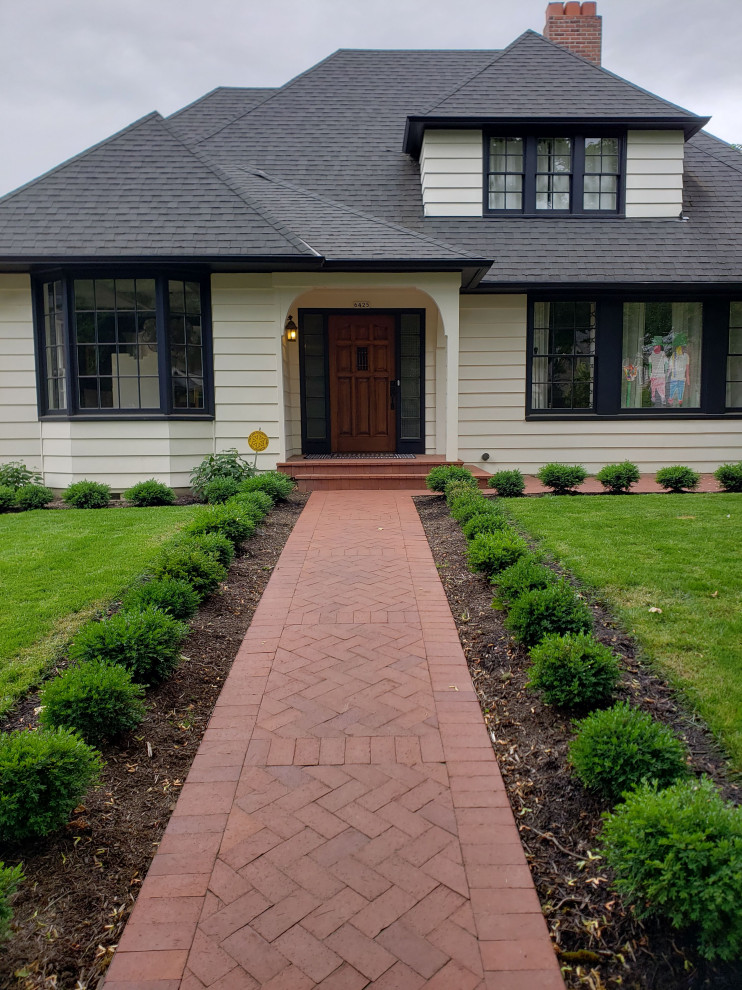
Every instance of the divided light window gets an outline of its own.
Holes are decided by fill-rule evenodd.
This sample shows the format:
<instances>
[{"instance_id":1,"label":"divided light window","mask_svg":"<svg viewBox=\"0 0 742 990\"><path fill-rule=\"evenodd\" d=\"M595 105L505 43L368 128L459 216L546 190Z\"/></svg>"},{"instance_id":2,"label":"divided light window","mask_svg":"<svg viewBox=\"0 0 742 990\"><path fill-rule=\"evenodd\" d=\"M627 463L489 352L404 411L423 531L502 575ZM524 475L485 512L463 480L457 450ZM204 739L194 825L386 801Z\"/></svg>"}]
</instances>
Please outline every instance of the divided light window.
<instances>
[{"instance_id":1,"label":"divided light window","mask_svg":"<svg viewBox=\"0 0 742 990\"><path fill-rule=\"evenodd\" d=\"M592 410L594 406L594 374L596 335L596 304L592 302L535 302L533 308L533 343L531 373L531 406L532 410Z\"/></svg>"},{"instance_id":2,"label":"divided light window","mask_svg":"<svg viewBox=\"0 0 742 990\"><path fill-rule=\"evenodd\" d=\"M491 135L486 138L486 190L485 204L487 212L510 214L617 214L620 208L621 176L621 140L616 136L565 135L548 136L528 135Z\"/></svg>"}]
</instances>

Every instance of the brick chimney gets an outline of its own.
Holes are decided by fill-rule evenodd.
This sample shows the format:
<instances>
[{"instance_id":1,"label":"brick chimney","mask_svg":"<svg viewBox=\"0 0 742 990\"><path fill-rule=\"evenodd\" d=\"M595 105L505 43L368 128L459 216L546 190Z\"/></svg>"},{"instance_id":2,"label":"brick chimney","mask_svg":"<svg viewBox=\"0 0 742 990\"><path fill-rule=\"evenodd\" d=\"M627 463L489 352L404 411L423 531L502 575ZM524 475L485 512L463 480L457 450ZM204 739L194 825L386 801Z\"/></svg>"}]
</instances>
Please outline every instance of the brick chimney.
<instances>
[{"instance_id":1,"label":"brick chimney","mask_svg":"<svg viewBox=\"0 0 742 990\"><path fill-rule=\"evenodd\" d=\"M597 2L552 2L547 5L546 14L546 21L543 34L547 39L598 65L601 63L602 18L596 12Z\"/></svg>"}]
</instances>

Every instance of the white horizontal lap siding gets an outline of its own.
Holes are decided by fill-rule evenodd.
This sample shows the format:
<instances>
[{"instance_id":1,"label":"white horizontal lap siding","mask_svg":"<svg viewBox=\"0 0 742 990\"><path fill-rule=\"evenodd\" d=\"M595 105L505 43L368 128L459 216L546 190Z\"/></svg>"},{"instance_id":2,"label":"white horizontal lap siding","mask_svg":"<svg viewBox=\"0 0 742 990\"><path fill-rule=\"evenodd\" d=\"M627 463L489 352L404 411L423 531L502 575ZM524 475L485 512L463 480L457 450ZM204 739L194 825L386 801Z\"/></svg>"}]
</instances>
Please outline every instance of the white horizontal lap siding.
<instances>
[{"instance_id":1,"label":"white horizontal lap siding","mask_svg":"<svg viewBox=\"0 0 742 990\"><path fill-rule=\"evenodd\" d=\"M279 321L279 310L269 275L219 274L212 277L212 317L214 348L215 446L217 450L237 448L241 454L251 460L254 456L247 443L247 437L253 430L261 429L269 436L269 447L265 453L258 456L257 465L262 469L274 467L283 450L284 395L281 378L283 371L280 360L282 328Z\"/></svg>"},{"instance_id":2,"label":"white horizontal lap siding","mask_svg":"<svg viewBox=\"0 0 742 990\"><path fill-rule=\"evenodd\" d=\"M30 278L26 275L1 275L0 276L0 463L19 459L36 470L42 470L41 449L38 417L33 323Z\"/></svg>"},{"instance_id":3,"label":"white horizontal lap siding","mask_svg":"<svg viewBox=\"0 0 742 990\"><path fill-rule=\"evenodd\" d=\"M684 136L683 131L629 131L627 137L626 186L626 202L625 209L627 217L661 218L678 216L682 210L683 190Z\"/></svg>"},{"instance_id":4,"label":"white horizontal lap siding","mask_svg":"<svg viewBox=\"0 0 742 990\"><path fill-rule=\"evenodd\" d=\"M482 132L477 130L427 130L424 136L420 159L422 190L425 216L482 216L483 181L482 162Z\"/></svg>"},{"instance_id":5,"label":"white horizontal lap siding","mask_svg":"<svg viewBox=\"0 0 742 990\"><path fill-rule=\"evenodd\" d=\"M629 421L624 419L527 421L525 417L526 333L526 296L463 297L461 305L459 387L459 455L465 462L478 464L489 472L512 467L532 474L549 461L583 464L592 474L608 463L632 460L644 472L653 472L665 465L686 464L702 472L713 471L720 463L739 460L742 443L742 420L674 420L670 417ZM487 463L480 460L483 451L491 454Z\"/></svg>"}]
</instances>

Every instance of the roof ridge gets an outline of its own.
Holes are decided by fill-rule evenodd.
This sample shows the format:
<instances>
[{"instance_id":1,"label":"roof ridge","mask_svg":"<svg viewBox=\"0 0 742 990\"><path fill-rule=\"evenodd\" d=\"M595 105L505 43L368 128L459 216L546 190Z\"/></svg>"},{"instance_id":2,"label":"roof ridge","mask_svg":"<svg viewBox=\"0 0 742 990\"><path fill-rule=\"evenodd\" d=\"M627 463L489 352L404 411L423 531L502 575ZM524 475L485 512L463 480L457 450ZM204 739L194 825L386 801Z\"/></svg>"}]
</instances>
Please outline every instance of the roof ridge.
<instances>
[{"instance_id":1,"label":"roof ridge","mask_svg":"<svg viewBox=\"0 0 742 990\"><path fill-rule=\"evenodd\" d=\"M429 114L436 108L447 101L457 92L470 84L473 80L486 71L503 56L528 32L524 32L507 47L496 52L495 56L484 66L476 71L465 80L440 99L426 110L424 114Z\"/></svg>"},{"instance_id":2,"label":"roof ridge","mask_svg":"<svg viewBox=\"0 0 742 990\"><path fill-rule=\"evenodd\" d=\"M67 159L36 177L0 197L0 204L3 204L15 196L54 174L79 161L118 138L122 135L137 128L152 119L164 120L159 112L155 110L149 113L79 153Z\"/></svg>"}]
</instances>

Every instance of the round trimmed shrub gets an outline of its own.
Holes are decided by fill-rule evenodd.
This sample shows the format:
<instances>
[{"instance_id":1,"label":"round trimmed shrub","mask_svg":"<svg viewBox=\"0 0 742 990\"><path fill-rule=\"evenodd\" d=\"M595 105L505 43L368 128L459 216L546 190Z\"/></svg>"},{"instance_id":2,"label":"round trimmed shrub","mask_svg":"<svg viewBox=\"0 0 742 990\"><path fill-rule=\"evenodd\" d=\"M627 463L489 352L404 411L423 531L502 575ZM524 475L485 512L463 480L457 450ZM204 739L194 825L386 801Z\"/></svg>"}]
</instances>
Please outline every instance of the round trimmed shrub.
<instances>
[{"instance_id":1,"label":"round trimmed shrub","mask_svg":"<svg viewBox=\"0 0 742 990\"><path fill-rule=\"evenodd\" d=\"M271 510L273 506L270 496L263 492L255 491L257 492L241 492L236 495L231 497L226 504L229 506L237 506L252 522L256 524L260 523Z\"/></svg>"},{"instance_id":2,"label":"round trimmed shrub","mask_svg":"<svg viewBox=\"0 0 742 990\"><path fill-rule=\"evenodd\" d=\"M587 477L587 471L580 465L569 465L556 462L552 462L541 467L537 473L538 480L546 487L551 489L554 494L564 494L571 493L584 482Z\"/></svg>"},{"instance_id":3,"label":"round trimmed shrub","mask_svg":"<svg viewBox=\"0 0 742 990\"><path fill-rule=\"evenodd\" d=\"M204 484L200 492L201 499L210 504L218 504L223 503L239 492L241 483L235 479L231 478L218 477Z\"/></svg>"},{"instance_id":4,"label":"round trimmed shrub","mask_svg":"<svg viewBox=\"0 0 742 990\"><path fill-rule=\"evenodd\" d=\"M190 546L171 544L163 547L154 570L154 576L159 579L170 578L187 582L193 589L200 600L215 591L227 575L226 569L215 559L197 548Z\"/></svg>"},{"instance_id":5,"label":"round trimmed shrub","mask_svg":"<svg viewBox=\"0 0 742 990\"><path fill-rule=\"evenodd\" d=\"M578 598L570 584L562 579L544 588L537 588L524 592L513 602L504 624L507 629L519 640L528 646L533 646L549 634L559 634L589 632L592 627L592 616L584 602Z\"/></svg>"},{"instance_id":6,"label":"round trimmed shrub","mask_svg":"<svg viewBox=\"0 0 742 990\"><path fill-rule=\"evenodd\" d=\"M68 669L49 683L42 692L40 722L46 728L66 728L77 732L88 744L99 745L105 739L111 739L136 727L142 720L146 712L142 699L145 691L141 685L133 683L131 674L122 666L99 660L93 660Z\"/></svg>"},{"instance_id":7,"label":"round trimmed shrub","mask_svg":"<svg viewBox=\"0 0 742 990\"><path fill-rule=\"evenodd\" d=\"M724 491L731 492L742 492L742 462L723 464L718 467L714 473L715 478Z\"/></svg>"},{"instance_id":8,"label":"round trimmed shrub","mask_svg":"<svg viewBox=\"0 0 742 990\"><path fill-rule=\"evenodd\" d=\"M0 943L10 936L10 924L12 917L12 909L9 902L25 878L20 864L14 867L5 867L4 863L0 860Z\"/></svg>"},{"instance_id":9,"label":"round trimmed shrub","mask_svg":"<svg viewBox=\"0 0 742 990\"><path fill-rule=\"evenodd\" d=\"M237 503L212 505L197 510L191 521L182 531L185 535L197 535L205 533L221 533L236 547L255 532L255 524L246 512Z\"/></svg>"},{"instance_id":10,"label":"round trimmed shrub","mask_svg":"<svg viewBox=\"0 0 742 990\"><path fill-rule=\"evenodd\" d=\"M121 665L131 672L132 678L139 684L156 684L170 676L180 660L180 645L189 632L188 627L168 614L152 606L137 612L119 612L100 622L90 622L81 629L69 650L70 658L80 663L97 660Z\"/></svg>"},{"instance_id":11,"label":"round trimmed shrub","mask_svg":"<svg viewBox=\"0 0 742 990\"><path fill-rule=\"evenodd\" d=\"M24 510L42 509L55 499L52 490L42 485L30 484L17 489L15 493L15 505Z\"/></svg>"},{"instance_id":12,"label":"round trimmed shrub","mask_svg":"<svg viewBox=\"0 0 742 990\"><path fill-rule=\"evenodd\" d=\"M492 533L507 528L508 522L502 514L491 512L481 512L469 518L462 527L462 531L467 539L470 540L479 533Z\"/></svg>"},{"instance_id":13,"label":"round trimmed shrub","mask_svg":"<svg viewBox=\"0 0 742 990\"><path fill-rule=\"evenodd\" d=\"M176 545L196 548L217 560L227 570L234 559L235 551L234 546L230 540L220 532L202 532L191 534L184 534L177 537L172 541L172 545Z\"/></svg>"},{"instance_id":14,"label":"round trimmed shrub","mask_svg":"<svg viewBox=\"0 0 742 990\"><path fill-rule=\"evenodd\" d=\"M588 633L548 635L530 650L530 662L528 686L539 691L546 703L559 707L572 708L592 708L609 701L614 691L620 674L618 660L612 652Z\"/></svg>"},{"instance_id":15,"label":"round trimmed shrub","mask_svg":"<svg viewBox=\"0 0 742 990\"><path fill-rule=\"evenodd\" d=\"M192 586L185 580L167 577L136 585L127 591L122 600L123 611L132 612L145 610L151 607L157 608L179 620L187 620L197 612L200 600L199 596Z\"/></svg>"},{"instance_id":16,"label":"round trimmed shrub","mask_svg":"<svg viewBox=\"0 0 742 990\"><path fill-rule=\"evenodd\" d=\"M445 492L446 484L453 480L475 480L471 472L462 466L454 465L441 465L432 468L425 478L427 488L432 491Z\"/></svg>"},{"instance_id":17,"label":"round trimmed shrub","mask_svg":"<svg viewBox=\"0 0 742 990\"><path fill-rule=\"evenodd\" d=\"M644 785L627 796L625 802L604 818L602 842L605 859L615 872L614 886L633 908L639 919L653 915L666 918L677 929L691 928L697 937L700 954L710 960L734 961L742 957L742 809L724 802L711 781L704 778L679 782L659 791L653 785Z\"/></svg>"},{"instance_id":18,"label":"round trimmed shrub","mask_svg":"<svg viewBox=\"0 0 742 990\"><path fill-rule=\"evenodd\" d=\"M597 473L596 478L606 490L613 494L628 493L631 487L639 481L640 473L637 465L629 461L625 461L618 464L606 465Z\"/></svg>"},{"instance_id":19,"label":"round trimmed shrub","mask_svg":"<svg viewBox=\"0 0 742 990\"><path fill-rule=\"evenodd\" d=\"M149 479L135 484L123 493L125 499L137 507L163 506L176 504L176 495L173 489L155 479Z\"/></svg>"},{"instance_id":20,"label":"round trimmed shrub","mask_svg":"<svg viewBox=\"0 0 742 990\"><path fill-rule=\"evenodd\" d=\"M110 486L85 479L72 484L63 492L62 497L67 504L75 508L86 509L104 508L109 505L111 494Z\"/></svg>"},{"instance_id":21,"label":"round trimmed shrub","mask_svg":"<svg viewBox=\"0 0 742 990\"><path fill-rule=\"evenodd\" d=\"M473 537L468 546L467 555L468 566L473 571L489 577L512 565L515 561L528 552L527 544L520 536L508 528L492 533L482 533Z\"/></svg>"},{"instance_id":22,"label":"round trimmed shrub","mask_svg":"<svg viewBox=\"0 0 742 990\"><path fill-rule=\"evenodd\" d=\"M15 489L8 485L0 485L0 512L8 510L15 507Z\"/></svg>"},{"instance_id":23,"label":"round trimmed shrub","mask_svg":"<svg viewBox=\"0 0 742 990\"><path fill-rule=\"evenodd\" d=\"M663 488L672 493L680 493L684 491L692 491L696 489L700 482L700 475L687 466L677 465L679 466L671 466L660 469L655 476L656 482Z\"/></svg>"},{"instance_id":24,"label":"round trimmed shrub","mask_svg":"<svg viewBox=\"0 0 742 990\"><path fill-rule=\"evenodd\" d=\"M271 498L272 504L281 501L286 501L296 485L295 480L279 471L266 471L243 481L240 487L240 491L249 493L258 491L263 492Z\"/></svg>"},{"instance_id":25,"label":"round trimmed shrub","mask_svg":"<svg viewBox=\"0 0 742 990\"><path fill-rule=\"evenodd\" d=\"M493 488L499 497L517 497L523 495L525 488L525 480L521 471L517 469L511 470L502 470L494 473L489 479L487 483L489 488Z\"/></svg>"},{"instance_id":26,"label":"round trimmed shrub","mask_svg":"<svg viewBox=\"0 0 742 990\"><path fill-rule=\"evenodd\" d=\"M20 731L0 735L0 833L5 841L16 842L43 837L66 823L72 811L92 785L97 783L102 766L101 755L75 734L65 729Z\"/></svg>"},{"instance_id":27,"label":"round trimmed shrub","mask_svg":"<svg viewBox=\"0 0 742 990\"><path fill-rule=\"evenodd\" d=\"M622 794L645 781L654 781L661 789L686 776L688 771L685 759L686 752L684 744L669 728L653 720L652 716L621 701L610 708L594 712L577 724L578 734L569 746L569 758L577 777L585 787L613 803L619 800Z\"/></svg>"},{"instance_id":28,"label":"round trimmed shrub","mask_svg":"<svg viewBox=\"0 0 742 990\"><path fill-rule=\"evenodd\" d=\"M497 575L493 581L496 585L498 594L497 599L498 606L505 606L513 602L524 592L539 588L545 588L557 582L557 576L551 569L539 563L532 554L526 554Z\"/></svg>"}]
</instances>

